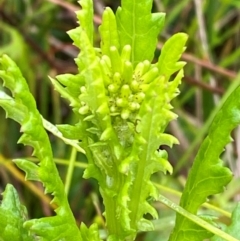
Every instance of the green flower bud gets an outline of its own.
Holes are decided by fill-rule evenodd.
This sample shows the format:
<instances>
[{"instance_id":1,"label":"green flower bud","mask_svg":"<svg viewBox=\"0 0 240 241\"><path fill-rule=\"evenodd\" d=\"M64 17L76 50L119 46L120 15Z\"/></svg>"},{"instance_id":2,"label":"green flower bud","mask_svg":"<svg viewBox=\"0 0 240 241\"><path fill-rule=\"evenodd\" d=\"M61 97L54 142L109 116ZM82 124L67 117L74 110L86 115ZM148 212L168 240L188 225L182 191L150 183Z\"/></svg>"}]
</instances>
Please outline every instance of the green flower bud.
<instances>
[{"instance_id":1,"label":"green flower bud","mask_svg":"<svg viewBox=\"0 0 240 241\"><path fill-rule=\"evenodd\" d=\"M136 67L134 71L135 75L140 76L142 76L143 72L144 66L143 62L139 62Z\"/></svg>"},{"instance_id":2,"label":"green flower bud","mask_svg":"<svg viewBox=\"0 0 240 241\"><path fill-rule=\"evenodd\" d=\"M86 87L85 86L81 86L80 90L82 94L83 93L86 93Z\"/></svg>"},{"instance_id":3,"label":"green flower bud","mask_svg":"<svg viewBox=\"0 0 240 241\"><path fill-rule=\"evenodd\" d=\"M129 104L129 108L131 111L135 111L140 109L140 104L136 102L130 102Z\"/></svg>"},{"instance_id":4,"label":"green flower bud","mask_svg":"<svg viewBox=\"0 0 240 241\"><path fill-rule=\"evenodd\" d=\"M118 85L114 83L115 84L110 84L108 87L109 92L112 93L116 93L118 91L119 87L119 85Z\"/></svg>"},{"instance_id":5,"label":"green flower bud","mask_svg":"<svg viewBox=\"0 0 240 241\"><path fill-rule=\"evenodd\" d=\"M137 103L141 103L145 97L145 94L142 92L140 92L134 95L134 99Z\"/></svg>"},{"instance_id":6,"label":"green flower bud","mask_svg":"<svg viewBox=\"0 0 240 241\"><path fill-rule=\"evenodd\" d=\"M129 61L125 61L123 65L123 78L125 83L130 83L130 82L132 79L133 71L133 67L131 62Z\"/></svg>"},{"instance_id":7,"label":"green flower bud","mask_svg":"<svg viewBox=\"0 0 240 241\"><path fill-rule=\"evenodd\" d=\"M142 76L143 82L144 83L149 83L151 82L158 76L159 72L159 71L157 67L154 67L147 72L147 73Z\"/></svg>"},{"instance_id":8,"label":"green flower bud","mask_svg":"<svg viewBox=\"0 0 240 241\"><path fill-rule=\"evenodd\" d=\"M125 45L122 50L121 57L122 61L129 61L131 56L131 46L129 45Z\"/></svg>"},{"instance_id":9,"label":"green flower bud","mask_svg":"<svg viewBox=\"0 0 240 241\"><path fill-rule=\"evenodd\" d=\"M121 61L119 53L116 47L115 46L111 46L113 47L110 47L110 56L112 67L112 71L115 72L121 72Z\"/></svg>"},{"instance_id":10,"label":"green flower bud","mask_svg":"<svg viewBox=\"0 0 240 241\"><path fill-rule=\"evenodd\" d=\"M113 113L117 112L118 110L118 108L114 105L113 104L110 108L110 112Z\"/></svg>"},{"instance_id":11,"label":"green flower bud","mask_svg":"<svg viewBox=\"0 0 240 241\"><path fill-rule=\"evenodd\" d=\"M117 73L114 73L113 78L113 82L120 86L121 84L121 76L119 72L115 72Z\"/></svg>"},{"instance_id":12,"label":"green flower bud","mask_svg":"<svg viewBox=\"0 0 240 241\"><path fill-rule=\"evenodd\" d=\"M108 67L108 68L110 72L111 66L111 58L110 60L109 56L105 55L103 55L101 59L103 62L104 60L104 64L105 62L107 67Z\"/></svg>"},{"instance_id":13,"label":"green flower bud","mask_svg":"<svg viewBox=\"0 0 240 241\"><path fill-rule=\"evenodd\" d=\"M142 72L142 74L144 74L148 72L149 70L151 65L150 61L146 60L144 61L143 62L144 66Z\"/></svg>"},{"instance_id":14,"label":"green flower bud","mask_svg":"<svg viewBox=\"0 0 240 241\"><path fill-rule=\"evenodd\" d=\"M127 99L123 98L117 98L116 103L117 106L120 107L126 107L128 103Z\"/></svg>"},{"instance_id":15,"label":"green flower bud","mask_svg":"<svg viewBox=\"0 0 240 241\"><path fill-rule=\"evenodd\" d=\"M131 91L129 85L126 85L126 84L122 86L121 91L121 96L124 98L128 98L131 93Z\"/></svg>"},{"instance_id":16,"label":"green flower bud","mask_svg":"<svg viewBox=\"0 0 240 241\"><path fill-rule=\"evenodd\" d=\"M129 118L130 112L128 109L123 109L121 113L121 118L125 120Z\"/></svg>"},{"instance_id":17,"label":"green flower bud","mask_svg":"<svg viewBox=\"0 0 240 241\"><path fill-rule=\"evenodd\" d=\"M133 79L130 84L130 85L132 92L138 92L139 90L139 82L135 79Z\"/></svg>"}]
</instances>

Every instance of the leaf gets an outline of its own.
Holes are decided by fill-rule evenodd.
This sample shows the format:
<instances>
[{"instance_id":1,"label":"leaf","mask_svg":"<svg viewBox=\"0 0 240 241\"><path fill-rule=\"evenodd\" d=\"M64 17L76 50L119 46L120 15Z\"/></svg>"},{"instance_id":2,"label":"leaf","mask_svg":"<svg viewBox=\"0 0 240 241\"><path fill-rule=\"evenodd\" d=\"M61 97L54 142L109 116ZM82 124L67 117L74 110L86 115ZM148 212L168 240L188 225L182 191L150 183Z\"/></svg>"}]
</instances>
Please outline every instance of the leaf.
<instances>
[{"instance_id":1,"label":"leaf","mask_svg":"<svg viewBox=\"0 0 240 241\"><path fill-rule=\"evenodd\" d=\"M19 168L26 172L26 180L28 180L41 181L39 177L38 172L39 167L34 163L30 161L23 159L15 159L14 162Z\"/></svg>"},{"instance_id":2,"label":"leaf","mask_svg":"<svg viewBox=\"0 0 240 241\"><path fill-rule=\"evenodd\" d=\"M133 1L126 0L122 0L122 7L119 7L117 10L116 16L120 42L120 51L126 45L130 45L132 49L131 61L135 67L139 62L146 60L152 61L155 49L156 49L157 37L163 26L164 22L165 14L163 13L151 13L152 5L152 0L131 0Z\"/></svg>"},{"instance_id":3,"label":"leaf","mask_svg":"<svg viewBox=\"0 0 240 241\"><path fill-rule=\"evenodd\" d=\"M59 175L53 159L51 147L46 131L44 129L41 116L37 110L35 101L29 90L26 81L15 63L7 56L3 55L0 59L0 76L3 80L6 87L11 91L13 98L10 98L6 95L1 94L0 105L4 107L8 117L15 119L21 124L21 131L23 134L18 142L23 144L32 146L34 150L33 154L40 160L39 166L32 164L25 160L23 161L18 160L16 161L26 173L26 177L30 179L41 180L45 188L45 192L55 195L52 201L58 208L55 210L57 215L53 217L36 220L29 220L24 223L24 227L26 228L35 235L50 240L54 240L54 236L60 237L57 231L61 230L61 238L67 237L69 230L73 232L80 241L81 238L79 230L75 223L75 220L69 206L68 202L61 179ZM43 225L47 230L42 230ZM15 110L18 115L14 114Z\"/></svg>"},{"instance_id":4,"label":"leaf","mask_svg":"<svg viewBox=\"0 0 240 241\"><path fill-rule=\"evenodd\" d=\"M23 227L23 223L26 221L27 217L27 212L26 208L22 205L21 204L17 193L15 189L11 184L7 184L5 191L2 193L3 197L0 207L0 239L3 240L26 241L30 241L35 240L33 236L29 234L27 229Z\"/></svg>"},{"instance_id":5,"label":"leaf","mask_svg":"<svg viewBox=\"0 0 240 241\"><path fill-rule=\"evenodd\" d=\"M93 24L93 4L92 0L80 0L79 3L80 4L82 8L80 11L76 12L77 14L78 19L80 23L81 27L86 33L92 45L93 43L93 29L94 31Z\"/></svg>"},{"instance_id":6,"label":"leaf","mask_svg":"<svg viewBox=\"0 0 240 241\"><path fill-rule=\"evenodd\" d=\"M88 229L84 223L81 223L80 229L82 234L83 240L86 241L102 241L99 236L98 227L96 223L91 225Z\"/></svg>"},{"instance_id":7,"label":"leaf","mask_svg":"<svg viewBox=\"0 0 240 241\"><path fill-rule=\"evenodd\" d=\"M174 35L169 39L167 41L162 48L161 53L159 57L157 65L159 70L159 74L168 77L174 73L182 69L185 64L185 62L178 62L179 58L180 58L182 53L184 52L186 48L184 47L186 43L188 36L184 33L178 33Z\"/></svg>"},{"instance_id":8,"label":"leaf","mask_svg":"<svg viewBox=\"0 0 240 241\"><path fill-rule=\"evenodd\" d=\"M130 217L132 221L132 227L145 231L148 230L153 230L153 226L151 222L143 218L143 214L150 213L154 219L158 217L156 210L150 206L146 199L150 197L156 200L158 195L156 189L150 179L151 175L156 172L162 170L164 172L173 170L172 169L167 160L167 156L166 152L155 153L160 145L166 144L170 146L178 141L172 135L163 134L168 123L177 117L170 111L171 107L169 103L173 97L175 97L178 90L177 88L183 74L182 70L177 79L176 77L176 83L173 89L173 85L170 92L167 90L168 86L165 82L165 77L158 78L150 84L138 115L138 130L139 134L136 134L131 155L136 157L134 168L132 172L134 172L134 181L129 195L130 195L131 202L129 208L131 210Z\"/></svg>"},{"instance_id":9,"label":"leaf","mask_svg":"<svg viewBox=\"0 0 240 241\"><path fill-rule=\"evenodd\" d=\"M181 198L180 205L189 212L196 214L198 209L206 200L208 196L222 192L223 192L224 188L232 179L232 173L228 168L224 167L222 162L219 158L219 156L223 151L225 145L231 141L230 133L238 125L240 124L240 87L237 87L228 98L215 117L209 129L208 135L203 142L194 161L193 166L190 172ZM207 232L190 221L178 214L176 218L176 226L169 240L182 240L180 239L197 241L212 236L212 234ZM194 235L194 233L198 233L198 235Z\"/></svg>"},{"instance_id":10,"label":"leaf","mask_svg":"<svg viewBox=\"0 0 240 241\"><path fill-rule=\"evenodd\" d=\"M117 28L116 19L114 14L111 8L107 7L106 8L103 13L102 19L102 23L99 28L99 32L101 37L101 46L102 54L105 55L110 56L109 50L110 52L110 47L115 46L118 50L119 48L119 40Z\"/></svg>"},{"instance_id":11,"label":"leaf","mask_svg":"<svg viewBox=\"0 0 240 241\"><path fill-rule=\"evenodd\" d=\"M240 204L239 202L233 211L231 220L231 224L229 226L223 225L225 226L222 226L223 231L224 231L234 237L238 239L240 239L240 234L239 230L240 224ZM224 241L224 239L215 235L212 239L211 237L211 241Z\"/></svg>"}]
</instances>

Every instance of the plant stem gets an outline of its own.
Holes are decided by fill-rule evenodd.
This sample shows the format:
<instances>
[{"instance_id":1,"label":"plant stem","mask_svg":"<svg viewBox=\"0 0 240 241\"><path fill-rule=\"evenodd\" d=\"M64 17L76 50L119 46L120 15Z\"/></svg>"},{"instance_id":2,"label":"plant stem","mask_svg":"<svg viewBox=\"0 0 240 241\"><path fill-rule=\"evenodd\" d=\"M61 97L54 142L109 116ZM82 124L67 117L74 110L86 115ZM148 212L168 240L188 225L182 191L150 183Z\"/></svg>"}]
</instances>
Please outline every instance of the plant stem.
<instances>
[{"instance_id":1,"label":"plant stem","mask_svg":"<svg viewBox=\"0 0 240 241\"><path fill-rule=\"evenodd\" d=\"M74 169L77 153L77 150L74 148L72 148L71 156L70 158L69 165L66 177L65 184L65 191L66 195L68 195L70 187L71 182Z\"/></svg>"},{"instance_id":2,"label":"plant stem","mask_svg":"<svg viewBox=\"0 0 240 241\"><path fill-rule=\"evenodd\" d=\"M161 195L159 195L159 201L167 206L185 217L193 222L207 230L216 235L228 241L240 241L223 231L215 227L197 216L187 211L170 200L165 197Z\"/></svg>"}]
</instances>

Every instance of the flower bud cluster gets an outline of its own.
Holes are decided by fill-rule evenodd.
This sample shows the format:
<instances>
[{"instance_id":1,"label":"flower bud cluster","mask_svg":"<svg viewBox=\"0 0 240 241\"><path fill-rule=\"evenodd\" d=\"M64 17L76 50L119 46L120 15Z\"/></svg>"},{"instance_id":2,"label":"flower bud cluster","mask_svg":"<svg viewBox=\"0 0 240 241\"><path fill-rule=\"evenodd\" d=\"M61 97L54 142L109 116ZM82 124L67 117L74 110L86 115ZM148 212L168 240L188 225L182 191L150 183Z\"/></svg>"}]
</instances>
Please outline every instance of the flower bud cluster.
<instances>
[{"instance_id":1,"label":"flower bud cluster","mask_svg":"<svg viewBox=\"0 0 240 241\"><path fill-rule=\"evenodd\" d=\"M130 60L131 54L131 47L127 44L123 49L121 55L119 53L116 47L110 47L110 56L103 55L101 59L101 65L103 70L104 76L104 81L105 87L107 91L109 99L109 105L111 116L120 115L122 119L134 119L140 108L141 104L145 97L145 93L147 89L150 82L155 79L158 75L158 68L151 65L150 61L139 62L134 70L133 64Z\"/></svg>"},{"instance_id":2,"label":"flower bud cluster","mask_svg":"<svg viewBox=\"0 0 240 241\"><path fill-rule=\"evenodd\" d=\"M157 67L152 65L148 60L138 63L135 67L131 61L131 49L130 45L126 45L122 50L121 55L116 47L112 46L110 49L109 55L104 55L99 58L99 65L103 76L97 76L104 85L105 89L105 93L108 99L108 105L110 112L110 116L120 116L124 120L131 119L129 120L134 121L137 114L145 97L146 92L150 83L159 76L159 71ZM80 102L80 106L78 110L80 114L85 115L89 114L90 110L88 103L90 97L87 89L84 85L80 87L80 93L79 98ZM96 81L92 87L93 88L98 88L99 81Z\"/></svg>"}]
</instances>

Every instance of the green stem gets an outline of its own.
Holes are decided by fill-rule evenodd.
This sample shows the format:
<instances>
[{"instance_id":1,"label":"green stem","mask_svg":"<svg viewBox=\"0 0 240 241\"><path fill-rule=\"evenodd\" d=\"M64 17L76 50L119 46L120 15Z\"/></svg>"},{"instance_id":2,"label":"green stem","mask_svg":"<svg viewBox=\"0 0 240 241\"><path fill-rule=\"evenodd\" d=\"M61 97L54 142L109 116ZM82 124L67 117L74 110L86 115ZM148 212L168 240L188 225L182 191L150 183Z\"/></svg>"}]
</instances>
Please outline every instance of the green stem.
<instances>
[{"instance_id":1,"label":"green stem","mask_svg":"<svg viewBox=\"0 0 240 241\"><path fill-rule=\"evenodd\" d=\"M197 216L192 214L165 197L161 195L159 195L159 201L167 206L185 217L193 222L207 230L216 235L228 241L240 241L223 231L215 227Z\"/></svg>"},{"instance_id":2,"label":"green stem","mask_svg":"<svg viewBox=\"0 0 240 241\"><path fill-rule=\"evenodd\" d=\"M116 202L116 198L115 198L108 196L104 195L105 214L105 215L107 222L107 228L110 235L115 235L118 237L120 233L120 224L118 224L116 218L117 220L116 211L117 207Z\"/></svg>"},{"instance_id":3,"label":"green stem","mask_svg":"<svg viewBox=\"0 0 240 241\"><path fill-rule=\"evenodd\" d=\"M71 156L70 159L67 173L65 183L65 191L66 195L68 195L70 187L73 174L76 158L77 154L77 150L74 148L72 148Z\"/></svg>"},{"instance_id":4,"label":"green stem","mask_svg":"<svg viewBox=\"0 0 240 241\"><path fill-rule=\"evenodd\" d=\"M231 218L232 214L231 213L209 203L203 203L202 206L208 209L213 210L229 218ZM178 191L167 187L156 183L154 181L154 184L159 190L164 191L170 194L174 194L172 195L177 196L180 198L182 194L182 193Z\"/></svg>"},{"instance_id":5,"label":"green stem","mask_svg":"<svg viewBox=\"0 0 240 241\"><path fill-rule=\"evenodd\" d=\"M139 207L140 202L141 192L143 181L144 171L146 164L145 166L145 161L141 161L147 159L141 159L143 160L139 160L139 164L137 170L136 179L134 180L132 192L131 197L130 209L131 211L130 215L131 221L131 227L135 229L136 229L137 225L136 221L137 219L137 215Z\"/></svg>"}]
</instances>

